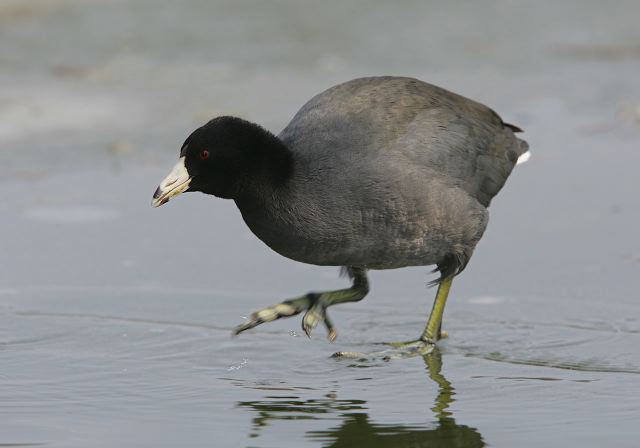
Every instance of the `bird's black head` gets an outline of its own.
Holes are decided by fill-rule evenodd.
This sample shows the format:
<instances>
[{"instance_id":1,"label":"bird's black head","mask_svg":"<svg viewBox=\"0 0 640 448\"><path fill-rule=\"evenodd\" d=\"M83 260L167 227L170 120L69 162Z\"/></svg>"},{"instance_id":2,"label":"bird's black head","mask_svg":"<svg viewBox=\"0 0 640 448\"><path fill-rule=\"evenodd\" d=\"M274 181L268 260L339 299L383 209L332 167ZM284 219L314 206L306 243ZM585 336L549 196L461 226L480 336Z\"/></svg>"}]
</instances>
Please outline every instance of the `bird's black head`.
<instances>
[{"instance_id":1,"label":"bird's black head","mask_svg":"<svg viewBox=\"0 0 640 448\"><path fill-rule=\"evenodd\" d=\"M198 191L224 198L236 199L241 195L256 189L263 189L284 184L291 174L291 155L288 149L280 139L256 124L234 117L223 116L214 119L194 131L186 140L181 149L178 163L157 189L152 204L157 207L167 202L173 197L183 192Z\"/></svg>"}]
</instances>

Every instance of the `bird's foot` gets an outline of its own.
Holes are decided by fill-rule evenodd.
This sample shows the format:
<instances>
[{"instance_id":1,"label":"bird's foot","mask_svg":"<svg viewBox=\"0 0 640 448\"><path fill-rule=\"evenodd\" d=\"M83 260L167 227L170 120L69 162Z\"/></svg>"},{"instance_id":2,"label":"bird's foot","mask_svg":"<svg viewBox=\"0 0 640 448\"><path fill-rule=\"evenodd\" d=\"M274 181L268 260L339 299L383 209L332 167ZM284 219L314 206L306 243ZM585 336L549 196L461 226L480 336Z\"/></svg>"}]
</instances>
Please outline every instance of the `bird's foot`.
<instances>
[{"instance_id":1,"label":"bird's foot","mask_svg":"<svg viewBox=\"0 0 640 448\"><path fill-rule=\"evenodd\" d=\"M302 330L310 337L311 332L320 322L324 323L328 331L328 338L332 343L338 335L335 328L326 311L328 305L327 296L330 293L309 293L304 296L298 298L287 300L273 306L267 307L252 314L247 321L235 328L233 332L236 335L244 331L255 327L263 323L273 321L285 317L290 317L307 310L302 320Z\"/></svg>"},{"instance_id":2,"label":"bird's foot","mask_svg":"<svg viewBox=\"0 0 640 448\"><path fill-rule=\"evenodd\" d=\"M348 359L371 360L379 360L388 361L394 359L410 358L416 356L425 356L432 352L436 346L437 341L425 338L420 339L400 342L392 342L378 343L381 345L390 346L391 348L386 349L369 353L350 351L343 351L337 352L332 355L333 358ZM448 337L448 332L442 331L439 339Z\"/></svg>"},{"instance_id":3,"label":"bird's foot","mask_svg":"<svg viewBox=\"0 0 640 448\"><path fill-rule=\"evenodd\" d=\"M397 342L389 342L384 344L391 346L395 348L400 348L409 347L421 344L426 344L435 345L439 340L449 337L448 332L443 330L437 339L433 339L422 337L416 340Z\"/></svg>"},{"instance_id":4,"label":"bird's foot","mask_svg":"<svg viewBox=\"0 0 640 448\"><path fill-rule=\"evenodd\" d=\"M436 341L425 339L418 339L418 340L402 342L395 342L387 343L387 345L391 346L397 354L398 357L409 357L419 355L424 355L432 351L436 344Z\"/></svg>"},{"instance_id":5,"label":"bird's foot","mask_svg":"<svg viewBox=\"0 0 640 448\"><path fill-rule=\"evenodd\" d=\"M443 330L437 340L423 337L416 340L397 342L382 343L385 345L392 347L392 349L385 352L391 358L403 358L421 355L422 356L431 352L436 345L438 340L448 337L448 333Z\"/></svg>"},{"instance_id":6,"label":"bird's foot","mask_svg":"<svg viewBox=\"0 0 640 448\"><path fill-rule=\"evenodd\" d=\"M417 356L424 356L432 352L435 347L435 343L424 340L390 343L383 343L392 347L386 349L369 353L346 351L337 352L332 355L333 358L348 359L353 359L370 361L375 360L389 361L393 359L400 359L409 358Z\"/></svg>"}]
</instances>

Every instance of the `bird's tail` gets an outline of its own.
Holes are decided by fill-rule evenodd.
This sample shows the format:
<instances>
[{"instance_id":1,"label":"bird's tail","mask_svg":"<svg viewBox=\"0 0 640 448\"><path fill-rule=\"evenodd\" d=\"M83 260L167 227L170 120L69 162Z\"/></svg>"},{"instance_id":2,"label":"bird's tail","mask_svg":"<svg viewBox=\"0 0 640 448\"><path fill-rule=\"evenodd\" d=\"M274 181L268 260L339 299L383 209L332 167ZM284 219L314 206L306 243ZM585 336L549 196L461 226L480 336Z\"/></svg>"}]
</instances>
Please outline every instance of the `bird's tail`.
<instances>
[{"instance_id":1,"label":"bird's tail","mask_svg":"<svg viewBox=\"0 0 640 448\"><path fill-rule=\"evenodd\" d=\"M529 151L529 146L527 142L523 140L516 137L519 145L518 151L518 158L516 164L520 164L525 162L529 160L532 154ZM510 129L514 134L524 132L522 129L517 126L507 123L503 123L504 127Z\"/></svg>"},{"instance_id":2,"label":"bird's tail","mask_svg":"<svg viewBox=\"0 0 640 448\"><path fill-rule=\"evenodd\" d=\"M518 142L521 150L522 151L518 157L517 162L516 160L516 165L523 163L524 163L529 160L531 156L531 152L529 150L529 146L527 142L523 140L519 139L518 138Z\"/></svg>"}]
</instances>

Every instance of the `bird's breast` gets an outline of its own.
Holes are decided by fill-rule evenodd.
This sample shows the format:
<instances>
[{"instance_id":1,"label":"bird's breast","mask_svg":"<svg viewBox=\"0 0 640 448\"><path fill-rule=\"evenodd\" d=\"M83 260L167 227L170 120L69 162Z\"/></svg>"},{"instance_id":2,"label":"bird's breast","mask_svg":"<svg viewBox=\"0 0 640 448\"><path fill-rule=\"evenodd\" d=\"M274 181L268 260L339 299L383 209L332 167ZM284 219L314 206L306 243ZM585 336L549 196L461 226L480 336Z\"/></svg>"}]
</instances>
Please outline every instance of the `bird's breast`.
<instances>
[{"instance_id":1,"label":"bird's breast","mask_svg":"<svg viewBox=\"0 0 640 448\"><path fill-rule=\"evenodd\" d=\"M376 269L387 269L408 266L434 264L442 255L440 245L429 245L428 219L391 203L383 207L378 204L365 205L361 202L350 201L348 206L338 199L319 201L317 197L306 195L304 199L281 201L281 207L238 204L244 220L253 233L274 251L288 258L309 264L333 266L361 266Z\"/></svg>"}]
</instances>

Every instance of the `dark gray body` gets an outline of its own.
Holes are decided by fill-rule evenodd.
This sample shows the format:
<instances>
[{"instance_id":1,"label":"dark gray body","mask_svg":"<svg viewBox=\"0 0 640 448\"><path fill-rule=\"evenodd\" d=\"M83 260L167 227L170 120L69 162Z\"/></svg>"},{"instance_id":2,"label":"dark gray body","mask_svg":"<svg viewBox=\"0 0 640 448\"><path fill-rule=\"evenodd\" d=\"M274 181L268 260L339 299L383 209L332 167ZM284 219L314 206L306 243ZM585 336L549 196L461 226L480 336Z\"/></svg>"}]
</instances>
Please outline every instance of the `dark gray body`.
<instances>
[{"instance_id":1,"label":"dark gray body","mask_svg":"<svg viewBox=\"0 0 640 448\"><path fill-rule=\"evenodd\" d=\"M416 79L391 77L357 79L328 89L306 103L279 136L293 154L293 175L285 186L265 190L252 200L236 200L247 224L258 237L278 253L297 261L319 265L354 266L376 269L438 264L449 255L456 256L463 268L488 224L488 203L506 181L518 158L528 148L492 110L478 103Z\"/></svg>"}]
</instances>

